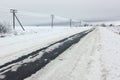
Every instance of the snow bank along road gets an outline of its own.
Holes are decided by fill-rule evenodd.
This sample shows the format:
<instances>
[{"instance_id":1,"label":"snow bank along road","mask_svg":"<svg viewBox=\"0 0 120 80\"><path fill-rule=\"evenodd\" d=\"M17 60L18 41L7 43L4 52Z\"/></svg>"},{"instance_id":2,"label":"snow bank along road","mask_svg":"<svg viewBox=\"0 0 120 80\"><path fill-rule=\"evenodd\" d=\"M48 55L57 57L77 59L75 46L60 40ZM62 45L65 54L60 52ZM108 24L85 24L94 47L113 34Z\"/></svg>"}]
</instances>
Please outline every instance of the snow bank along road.
<instances>
[{"instance_id":1,"label":"snow bank along road","mask_svg":"<svg viewBox=\"0 0 120 80\"><path fill-rule=\"evenodd\" d=\"M80 33L78 33L76 34L61 40L52 44L50 44L50 45L40 49L29 54L23 56L17 59L7 63L0 66L0 80L22 80L28 77L33 74L37 71L39 70L52 60L56 58L56 57L62 53L67 49L78 42L79 42L79 40L90 32L94 30L92 29L84 31Z\"/></svg>"},{"instance_id":2,"label":"snow bank along road","mask_svg":"<svg viewBox=\"0 0 120 80\"><path fill-rule=\"evenodd\" d=\"M39 71L38 71L30 77L24 80L120 80L120 49L120 35L114 33L105 28L101 27L100 27L98 28L97 28L93 31L80 40L78 43L64 52L54 60L52 61Z\"/></svg>"}]
</instances>

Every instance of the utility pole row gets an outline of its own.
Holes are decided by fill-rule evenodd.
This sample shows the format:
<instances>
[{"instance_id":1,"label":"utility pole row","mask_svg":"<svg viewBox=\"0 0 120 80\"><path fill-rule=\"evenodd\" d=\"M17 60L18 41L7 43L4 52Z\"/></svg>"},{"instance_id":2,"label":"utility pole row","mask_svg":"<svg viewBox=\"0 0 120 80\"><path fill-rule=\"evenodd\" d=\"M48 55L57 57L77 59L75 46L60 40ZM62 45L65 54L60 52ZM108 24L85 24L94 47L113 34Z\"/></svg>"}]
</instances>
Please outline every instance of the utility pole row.
<instances>
[{"instance_id":1,"label":"utility pole row","mask_svg":"<svg viewBox=\"0 0 120 80\"><path fill-rule=\"evenodd\" d=\"M10 9L10 13L14 14L13 15L13 29L15 29L15 23L16 25L15 20L16 19L17 20L24 32L25 30L23 26L20 21L16 15L17 11L16 9ZM54 25L54 21L55 15L53 13L51 16L51 26L53 29ZM70 19L69 22L69 26L72 27L72 19ZM81 26L81 22L80 20L80 24Z\"/></svg>"}]
</instances>

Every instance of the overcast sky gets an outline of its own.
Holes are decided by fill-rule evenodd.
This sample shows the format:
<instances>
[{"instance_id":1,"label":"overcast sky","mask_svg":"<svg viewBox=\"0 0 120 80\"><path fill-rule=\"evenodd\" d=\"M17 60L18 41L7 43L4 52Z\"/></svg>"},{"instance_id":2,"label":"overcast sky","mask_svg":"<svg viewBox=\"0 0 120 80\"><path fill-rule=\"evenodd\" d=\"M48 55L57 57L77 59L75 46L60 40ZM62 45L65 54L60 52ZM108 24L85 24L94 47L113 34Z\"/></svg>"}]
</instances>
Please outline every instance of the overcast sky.
<instances>
[{"instance_id":1,"label":"overcast sky","mask_svg":"<svg viewBox=\"0 0 120 80\"><path fill-rule=\"evenodd\" d=\"M1 7L10 8L15 8L19 10L29 11L32 12L46 14L54 14L60 16L71 18L78 19L107 19L111 18L120 19L120 0L0 0L0 5L0 9L2 9Z\"/></svg>"}]
</instances>

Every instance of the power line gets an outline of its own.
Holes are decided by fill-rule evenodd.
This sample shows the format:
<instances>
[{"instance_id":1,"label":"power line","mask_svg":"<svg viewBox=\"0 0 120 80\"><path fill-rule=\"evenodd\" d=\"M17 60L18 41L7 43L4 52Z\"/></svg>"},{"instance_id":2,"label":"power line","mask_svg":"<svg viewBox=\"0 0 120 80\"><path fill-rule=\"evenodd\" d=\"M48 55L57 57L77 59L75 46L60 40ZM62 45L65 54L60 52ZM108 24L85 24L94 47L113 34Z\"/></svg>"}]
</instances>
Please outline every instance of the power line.
<instances>
[{"instance_id":1,"label":"power line","mask_svg":"<svg viewBox=\"0 0 120 80\"><path fill-rule=\"evenodd\" d=\"M46 14L42 14L33 12L25 11L20 10L18 14L17 12L18 15L22 15L35 17L40 18L50 18L51 15L51 27L55 26L54 25L54 21L55 23L54 19L61 20L59 21L64 21L68 22L69 18L59 16ZM70 21L70 26L72 26L72 22L78 22L80 21L76 19L72 19L71 23ZM8 13L8 11L6 11L10 8L2 8L0 7L3 11L4 12ZM13 21L15 17L17 20L17 15L16 17L14 13L12 14L14 15L13 19ZM21 25L20 20L19 22L19 18L18 20L19 24ZM16 27L14 26L15 22L14 22L13 26ZM4 11L4 9L5 9L5 10ZM21 26L21 27L22 27L23 26Z\"/></svg>"}]
</instances>

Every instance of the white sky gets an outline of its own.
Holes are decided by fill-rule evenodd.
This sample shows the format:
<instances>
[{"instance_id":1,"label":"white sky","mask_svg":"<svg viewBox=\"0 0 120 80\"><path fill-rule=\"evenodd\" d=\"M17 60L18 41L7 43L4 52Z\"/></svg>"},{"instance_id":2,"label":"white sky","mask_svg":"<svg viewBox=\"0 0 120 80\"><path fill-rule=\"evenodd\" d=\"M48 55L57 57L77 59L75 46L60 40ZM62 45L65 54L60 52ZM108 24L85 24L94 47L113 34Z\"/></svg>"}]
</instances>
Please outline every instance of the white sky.
<instances>
[{"instance_id":1,"label":"white sky","mask_svg":"<svg viewBox=\"0 0 120 80\"><path fill-rule=\"evenodd\" d=\"M71 18L78 19L106 19L113 18L113 19L115 18L120 19L120 0L0 0L0 5L0 9L2 9L1 7L10 8L15 8L19 10L28 11L37 13L48 14L54 14L60 16Z\"/></svg>"}]
</instances>

